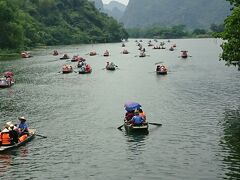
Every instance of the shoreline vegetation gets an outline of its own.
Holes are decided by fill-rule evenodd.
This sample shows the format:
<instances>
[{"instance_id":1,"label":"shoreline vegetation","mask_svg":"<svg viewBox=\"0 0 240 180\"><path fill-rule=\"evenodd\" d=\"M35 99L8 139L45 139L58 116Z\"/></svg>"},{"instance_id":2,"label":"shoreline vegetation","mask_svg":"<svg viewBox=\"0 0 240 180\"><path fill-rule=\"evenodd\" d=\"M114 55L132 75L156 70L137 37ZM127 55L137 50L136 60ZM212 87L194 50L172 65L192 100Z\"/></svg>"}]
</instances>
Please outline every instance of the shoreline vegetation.
<instances>
[{"instance_id":1,"label":"shoreline vegetation","mask_svg":"<svg viewBox=\"0 0 240 180\"><path fill-rule=\"evenodd\" d=\"M14 59L20 57L20 52L19 54L17 50L4 50L0 49L0 59L1 61L4 60Z\"/></svg>"},{"instance_id":2,"label":"shoreline vegetation","mask_svg":"<svg viewBox=\"0 0 240 180\"><path fill-rule=\"evenodd\" d=\"M214 24L210 24L212 25L207 29L202 29L198 28L193 30L189 29L184 25L178 25L170 27L163 27L155 25L156 26L152 26L141 28L132 28L126 29L127 32L129 36L129 38L143 38L162 39L173 39L192 38L212 38L214 37L216 33L220 33L224 31L224 25L222 24L218 25Z\"/></svg>"}]
</instances>

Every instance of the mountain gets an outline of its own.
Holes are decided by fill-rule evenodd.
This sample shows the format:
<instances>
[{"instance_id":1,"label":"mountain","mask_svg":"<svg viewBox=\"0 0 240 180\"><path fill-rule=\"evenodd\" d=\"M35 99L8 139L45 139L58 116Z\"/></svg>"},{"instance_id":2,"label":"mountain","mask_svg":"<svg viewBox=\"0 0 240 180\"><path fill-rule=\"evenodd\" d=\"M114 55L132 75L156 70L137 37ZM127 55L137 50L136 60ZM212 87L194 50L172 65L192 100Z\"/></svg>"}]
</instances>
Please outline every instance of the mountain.
<instances>
[{"instance_id":1,"label":"mountain","mask_svg":"<svg viewBox=\"0 0 240 180\"><path fill-rule=\"evenodd\" d=\"M111 16L117 20L118 20L123 16L124 10L125 12L126 7L125 5L116 1L112 1L108 4L104 4L103 6L104 8L104 12L108 14L110 16Z\"/></svg>"},{"instance_id":2,"label":"mountain","mask_svg":"<svg viewBox=\"0 0 240 180\"><path fill-rule=\"evenodd\" d=\"M140 27L144 27L153 25L164 26L185 25L189 28L209 28L211 24L218 24L223 23L224 19L230 14L230 4L225 0L149 0L130 0L123 16L120 20L127 28Z\"/></svg>"},{"instance_id":3,"label":"mountain","mask_svg":"<svg viewBox=\"0 0 240 180\"><path fill-rule=\"evenodd\" d=\"M95 7L101 11L103 11L104 7L103 9L103 4L102 0L89 0L89 1L94 3Z\"/></svg>"},{"instance_id":4,"label":"mountain","mask_svg":"<svg viewBox=\"0 0 240 180\"><path fill-rule=\"evenodd\" d=\"M115 1L111 1L110 3L106 4L104 4L104 9L106 10L108 10L113 11L116 7L119 11L124 12L126 8L126 6L125 5L119 2Z\"/></svg>"}]
</instances>

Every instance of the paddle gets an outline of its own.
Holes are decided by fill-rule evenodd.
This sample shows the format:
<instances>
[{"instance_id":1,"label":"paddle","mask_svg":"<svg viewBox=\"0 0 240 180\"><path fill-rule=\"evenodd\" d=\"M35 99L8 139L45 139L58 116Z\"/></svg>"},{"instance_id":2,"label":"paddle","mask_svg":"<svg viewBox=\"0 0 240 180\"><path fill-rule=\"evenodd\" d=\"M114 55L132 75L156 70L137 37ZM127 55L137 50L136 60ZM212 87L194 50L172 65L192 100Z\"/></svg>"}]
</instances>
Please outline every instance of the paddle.
<instances>
[{"instance_id":1,"label":"paddle","mask_svg":"<svg viewBox=\"0 0 240 180\"><path fill-rule=\"evenodd\" d=\"M37 134L35 135L43 138L47 138L47 136L39 135L41 134Z\"/></svg>"},{"instance_id":2,"label":"paddle","mask_svg":"<svg viewBox=\"0 0 240 180\"><path fill-rule=\"evenodd\" d=\"M148 124L159 126L162 126L162 124L158 123L154 123L148 122Z\"/></svg>"},{"instance_id":3,"label":"paddle","mask_svg":"<svg viewBox=\"0 0 240 180\"><path fill-rule=\"evenodd\" d=\"M124 124L120 126L116 129L122 130L121 129L124 125Z\"/></svg>"}]
</instances>

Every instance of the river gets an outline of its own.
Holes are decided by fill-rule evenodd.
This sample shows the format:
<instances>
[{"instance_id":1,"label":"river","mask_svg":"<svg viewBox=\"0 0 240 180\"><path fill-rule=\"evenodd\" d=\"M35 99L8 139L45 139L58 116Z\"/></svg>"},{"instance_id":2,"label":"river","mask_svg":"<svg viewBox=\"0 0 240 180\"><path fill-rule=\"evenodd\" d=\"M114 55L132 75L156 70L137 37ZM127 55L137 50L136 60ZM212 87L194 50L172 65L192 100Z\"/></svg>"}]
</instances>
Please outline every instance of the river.
<instances>
[{"instance_id":1,"label":"river","mask_svg":"<svg viewBox=\"0 0 240 180\"><path fill-rule=\"evenodd\" d=\"M17 116L26 116L29 126L36 128L39 135L47 136L47 138L36 137L24 146L0 155L0 179L109 179L114 180L131 179L146 180L144 179L185 180L240 179L240 148L234 145L240 142L229 143L226 123L229 119L239 119L240 95L240 74L236 67L227 67L219 59L221 41L216 39L174 39L164 45L168 48L173 44L177 45L175 51L153 49L147 46L147 39L143 39L143 45L146 49L147 57L143 58L136 57L139 53L135 40L131 39L126 43L126 47L131 53L123 56L121 43L44 47L31 51L33 58L0 61L0 73L10 70L14 72L16 82L14 86L6 89L0 89L0 123L2 127L6 121L11 120L17 123ZM124 130L120 131L116 128L122 124L125 111L123 106L126 101L134 101L140 103L147 116L148 121L154 123L161 123L162 127L150 125L148 135L127 135ZM93 69L92 73L82 75L74 72L70 74L63 74L59 73L63 64L77 65L76 63L58 59L65 53L71 56L78 54L84 57ZM155 75L154 71L156 62L161 62L168 67L169 73L164 76ZM120 67L116 71L110 72L103 69L107 61L112 61ZM181 50L188 50L190 57L186 59L179 58ZM108 58L101 55L107 48L111 54ZM99 54L95 56L86 55L92 50L96 50ZM62 54L56 56L51 55L55 48Z\"/></svg>"}]
</instances>

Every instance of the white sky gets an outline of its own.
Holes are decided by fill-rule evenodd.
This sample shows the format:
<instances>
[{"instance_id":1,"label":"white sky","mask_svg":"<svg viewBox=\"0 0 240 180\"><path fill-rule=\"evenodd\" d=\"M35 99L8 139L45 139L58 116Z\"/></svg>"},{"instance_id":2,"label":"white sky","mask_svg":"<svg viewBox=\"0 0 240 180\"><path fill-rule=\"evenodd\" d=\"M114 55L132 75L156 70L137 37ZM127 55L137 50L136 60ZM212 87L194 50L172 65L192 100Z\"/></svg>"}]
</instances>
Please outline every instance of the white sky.
<instances>
[{"instance_id":1,"label":"white sky","mask_svg":"<svg viewBox=\"0 0 240 180\"><path fill-rule=\"evenodd\" d=\"M117 1L123 4L127 5L129 1L130 0L115 0L113 1ZM105 4L109 4L108 3L114 0L103 0L101 1Z\"/></svg>"}]
</instances>

